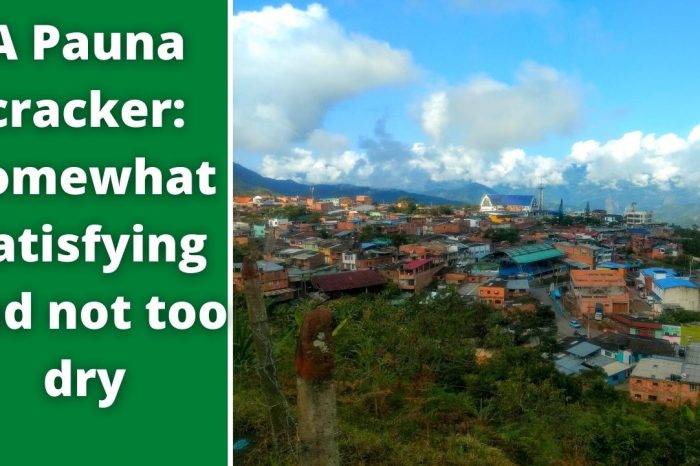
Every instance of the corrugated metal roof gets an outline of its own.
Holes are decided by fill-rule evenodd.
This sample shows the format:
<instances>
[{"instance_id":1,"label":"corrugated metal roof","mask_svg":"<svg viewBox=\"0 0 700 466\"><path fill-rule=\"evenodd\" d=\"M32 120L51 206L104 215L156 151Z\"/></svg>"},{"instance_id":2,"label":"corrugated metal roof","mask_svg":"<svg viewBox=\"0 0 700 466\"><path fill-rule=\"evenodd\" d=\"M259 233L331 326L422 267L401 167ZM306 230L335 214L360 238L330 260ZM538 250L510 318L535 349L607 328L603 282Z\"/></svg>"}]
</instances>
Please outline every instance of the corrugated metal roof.
<instances>
[{"instance_id":1,"label":"corrugated metal roof","mask_svg":"<svg viewBox=\"0 0 700 466\"><path fill-rule=\"evenodd\" d=\"M584 358L593 354L601 350L601 347L592 344L587 342L582 342L566 349L565 351L570 354L582 358Z\"/></svg>"},{"instance_id":2,"label":"corrugated metal roof","mask_svg":"<svg viewBox=\"0 0 700 466\"><path fill-rule=\"evenodd\" d=\"M417 259L404 264L403 268L407 271L415 270L417 268L427 264L431 262L431 259Z\"/></svg>"},{"instance_id":3,"label":"corrugated metal roof","mask_svg":"<svg viewBox=\"0 0 700 466\"><path fill-rule=\"evenodd\" d=\"M555 361L555 366L558 371L566 375L571 375L580 373L590 369L583 365L581 360L575 357L569 356L565 356Z\"/></svg>"},{"instance_id":4,"label":"corrugated metal roof","mask_svg":"<svg viewBox=\"0 0 700 466\"><path fill-rule=\"evenodd\" d=\"M527 246L508 248L503 250L502 252L509 256L516 264L523 264L561 257L565 255L565 253L549 245L543 244L536 244Z\"/></svg>"},{"instance_id":5,"label":"corrugated metal roof","mask_svg":"<svg viewBox=\"0 0 700 466\"><path fill-rule=\"evenodd\" d=\"M382 285L386 283L385 277L373 270L361 270L359 271L341 272L317 276L312 278L311 281L314 286L324 292L347 291L368 288Z\"/></svg>"},{"instance_id":6,"label":"corrugated metal roof","mask_svg":"<svg viewBox=\"0 0 700 466\"><path fill-rule=\"evenodd\" d=\"M671 344L666 340L630 335L626 335L609 332L598 335L590 340L595 344L607 350L616 352L622 349L627 349L634 353L651 355L674 356L675 352ZM613 314L613 318L618 315Z\"/></svg>"},{"instance_id":7,"label":"corrugated metal roof","mask_svg":"<svg viewBox=\"0 0 700 466\"><path fill-rule=\"evenodd\" d=\"M283 271L284 267L280 265L270 261L258 260L257 262L258 270L261 272L274 272ZM234 263L233 265L234 271L242 271L242 263Z\"/></svg>"},{"instance_id":8,"label":"corrugated metal roof","mask_svg":"<svg viewBox=\"0 0 700 466\"><path fill-rule=\"evenodd\" d=\"M611 319L621 323L630 327L639 328L658 330L662 328L661 324L657 322L653 322L635 319L630 316L619 314L612 314L610 317Z\"/></svg>"},{"instance_id":9,"label":"corrugated metal roof","mask_svg":"<svg viewBox=\"0 0 700 466\"><path fill-rule=\"evenodd\" d=\"M678 278L675 277L671 278L658 279L653 282L662 289L667 289L681 287L698 289L700 286L694 282L693 282L688 279Z\"/></svg>"},{"instance_id":10,"label":"corrugated metal roof","mask_svg":"<svg viewBox=\"0 0 700 466\"><path fill-rule=\"evenodd\" d=\"M700 344L695 343L690 345L686 348L686 352L684 360L689 363L696 364L700 365Z\"/></svg>"},{"instance_id":11,"label":"corrugated metal roof","mask_svg":"<svg viewBox=\"0 0 700 466\"><path fill-rule=\"evenodd\" d=\"M669 379L671 374L680 375L682 372L682 362L663 359L647 358L639 361L633 370L631 376L637 377L662 380Z\"/></svg>"},{"instance_id":12,"label":"corrugated metal roof","mask_svg":"<svg viewBox=\"0 0 700 466\"><path fill-rule=\"evenodd\" d=\"M621 372L628 370L631 366L627 364L622 363L618 361L614 361L609 364L602 367L602 368L608 376L612 376Z\"/></svg>"},{"instance_id":13,"label":"corrugated metal roof","mask_svg":"<svg viewBox=\"0 0 700 466\"><path fill-rule=\"evenodd\" d=\"M507 289L512 290L529 290L529 285L528 280L524 279L517 279L515 280L508 280L506 285Z\"/></svg>"}]
</instances>

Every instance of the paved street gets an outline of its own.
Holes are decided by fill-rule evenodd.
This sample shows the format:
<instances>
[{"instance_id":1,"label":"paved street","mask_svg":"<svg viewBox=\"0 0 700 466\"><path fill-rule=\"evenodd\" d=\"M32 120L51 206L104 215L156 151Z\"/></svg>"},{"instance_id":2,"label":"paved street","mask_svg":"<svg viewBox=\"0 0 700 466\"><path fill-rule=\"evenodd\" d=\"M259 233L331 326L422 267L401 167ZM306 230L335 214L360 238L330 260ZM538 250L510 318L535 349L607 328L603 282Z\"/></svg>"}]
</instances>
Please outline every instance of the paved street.
<instances>
[{"instance_id":1,"label":"paved street","mask_svg":"<svg viewBox=\"0 0 700 466\"><path fill-rule=\"evenodd\" d=\"M549 286L535 286L530 288L531 295L541 303L548 306L551 306L555 312L557 328L557 333L558 337L573 336L575 329L570 326L569 322L571 318L568 314L562 313L561 307L552 302L552 300L549 295ZM579 321L582 325L582 327L579 331L589 334L589 331L584 320L579 319ZM601 332L591 326L590 331L590 336L594 337L600 334Z\"/></svg>"}]
</instances>

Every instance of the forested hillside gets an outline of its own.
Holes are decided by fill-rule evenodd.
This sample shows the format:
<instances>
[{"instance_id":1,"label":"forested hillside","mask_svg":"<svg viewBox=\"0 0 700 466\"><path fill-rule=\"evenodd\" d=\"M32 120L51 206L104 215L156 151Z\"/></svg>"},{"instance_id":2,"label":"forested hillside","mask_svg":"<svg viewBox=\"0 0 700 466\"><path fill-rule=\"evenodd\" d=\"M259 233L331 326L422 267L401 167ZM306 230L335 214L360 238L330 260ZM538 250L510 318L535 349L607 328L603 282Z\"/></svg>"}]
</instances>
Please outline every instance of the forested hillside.
<instances>
[{"instance_id":1,"label":"forested hillside","mask_svg":"<svg viewBox=\"0 0 700 466\"><path fill-rule=\"evenodd\" d=\"M338 331L334 334L336 386L341 464L356 465L685 465L698 464L700 453L700 429L694 408L673 409L632 402L626 392L606 386L601 372L590 372L575 378L557 373L549 357L557 351L552 312L546 307L513 320L481 304L466 305L456 293L449 291L432 298L419 296L399 304L389 290L382 295L345 298L323 305L331 308ZM251 446L235 459L236 464L296 464L295 445L283 444L274 449L266 411L249 346L243 299L237 296L234 396L234 437L251 439ZM269 309L280 387L288 400L290 420L296 419L294 355L302 312L313 307L309 302L295 307L283 305Z\"/></svg>"}]
</instances>

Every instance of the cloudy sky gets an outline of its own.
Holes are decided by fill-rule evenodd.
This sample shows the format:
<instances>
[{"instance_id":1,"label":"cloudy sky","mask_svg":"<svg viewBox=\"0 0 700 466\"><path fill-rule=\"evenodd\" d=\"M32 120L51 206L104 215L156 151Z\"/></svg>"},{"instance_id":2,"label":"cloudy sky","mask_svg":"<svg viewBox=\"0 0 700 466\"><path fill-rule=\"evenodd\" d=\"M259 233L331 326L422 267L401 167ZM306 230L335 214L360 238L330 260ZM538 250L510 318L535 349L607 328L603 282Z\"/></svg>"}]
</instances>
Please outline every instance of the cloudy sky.
<instances>
[{"instance_id":1,"label":"cloudy sky","mask_svg":"<svg viewBox=\"0 0 700 466\"><path fill-rule=\"evenodd\" d=\"M584 169L586 183L613 187L622 181L665 189L700 185L700 99L700 67L693 52L700 43L700 2L633 0L579 2L550 0L330 0L324 3L236 1L234 15L234 159L266 176L312 183L347 183L421 191L428 181L473 181L489 185L504 184L527 187L567 183L566 168Z\"/></svg>"}]
</instances>

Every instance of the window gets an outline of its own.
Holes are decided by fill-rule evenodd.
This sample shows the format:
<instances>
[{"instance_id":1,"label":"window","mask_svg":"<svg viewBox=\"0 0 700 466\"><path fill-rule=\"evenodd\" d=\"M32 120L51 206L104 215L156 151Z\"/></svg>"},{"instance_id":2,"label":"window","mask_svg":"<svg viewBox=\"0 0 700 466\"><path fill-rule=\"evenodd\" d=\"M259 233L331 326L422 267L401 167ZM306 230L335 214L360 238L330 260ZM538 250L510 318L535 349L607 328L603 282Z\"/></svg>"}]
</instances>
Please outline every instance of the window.
<instances>
[{"instance_id":1,"label":"window","mask_svg":"<svg viewBox=\"0 0 700 466\"><path fill-rule=\"evenodd\" d=\"M638 400L641 400L642 397L641 394L634 394L634 398Z\"/></svg>"},{"instance_id":2,"label":"window","mask_svg":"<svg viewBox=\"0 0 700 466\"><path fill-rule=\"evenodd\" d=\"M635 382L637 384L641 384L642 382L642 380L640 379L636 379Z\"/></svg>"},{"instance_id":3,"label":"window","mask_svg":"<svg viewBox=\"0 0 700 466\"><path fill-rule=\"evenodd\" d=\"M648 395L648 400L651 401L657 401L657 396L655 395Z\"/></svg>"},{"instance_id":4,"label":"window","mask_svg":"<svg viewBox=\"0 0 700 466\"><path fill-rule=\"evenodd\" d=\"M658 387L658 382L653 382L652 385L656 387L657 385Z\"/></svg>"},{"instance_id":5,"label":"window","mask_svg":"<svg viewBox=\"0 0 700 466\"><path fill-rule=\"evenodd\" d=\"M698 389L698 384L691 383L690 386L690 391L697 391Z\"/></svg>"}]
</instances>

